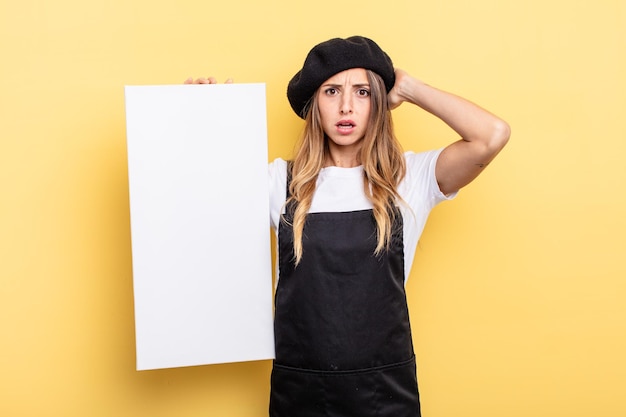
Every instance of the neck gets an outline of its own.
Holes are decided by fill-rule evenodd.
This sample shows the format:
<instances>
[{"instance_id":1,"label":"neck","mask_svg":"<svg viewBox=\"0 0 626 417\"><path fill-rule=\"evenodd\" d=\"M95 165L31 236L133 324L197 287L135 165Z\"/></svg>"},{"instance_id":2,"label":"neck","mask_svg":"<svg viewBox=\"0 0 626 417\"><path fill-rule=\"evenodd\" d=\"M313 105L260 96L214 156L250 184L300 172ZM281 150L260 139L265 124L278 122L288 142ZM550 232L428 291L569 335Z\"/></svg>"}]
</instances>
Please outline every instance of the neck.
<instances>
[{"instance_id":1,"label":"neck","mask_svg":"<svg viewBox=\"0 0 626 417\"><path fill-rule=\"evenodd\" d=\"M356 147L348 146L333 146L333 144L329 144L329 148L326 154L324 163L324 167L333 166L348 168L356 167L361 165L360 158L360 146Z\"/></svg>"}]
</instances>

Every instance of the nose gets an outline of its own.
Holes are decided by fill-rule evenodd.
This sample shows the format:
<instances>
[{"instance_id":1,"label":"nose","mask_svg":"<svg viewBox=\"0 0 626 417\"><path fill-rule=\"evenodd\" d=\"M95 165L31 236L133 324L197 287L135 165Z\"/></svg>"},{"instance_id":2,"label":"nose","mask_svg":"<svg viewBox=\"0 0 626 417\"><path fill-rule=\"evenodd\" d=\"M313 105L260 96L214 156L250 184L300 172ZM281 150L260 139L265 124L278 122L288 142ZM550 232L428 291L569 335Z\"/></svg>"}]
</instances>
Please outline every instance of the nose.
<instances>
[{"instance_id":1,"label":"nose","mask_svg":"<svg viewBox=\"0 0 626 417\"><path fill-rule=\"evenodd\" d=\"M342 95L341 101L340 104L340 112L343 116L344 115L352 113L353 109L352 104L352 97L349 95Z\"/></svg>"}]
</instances>

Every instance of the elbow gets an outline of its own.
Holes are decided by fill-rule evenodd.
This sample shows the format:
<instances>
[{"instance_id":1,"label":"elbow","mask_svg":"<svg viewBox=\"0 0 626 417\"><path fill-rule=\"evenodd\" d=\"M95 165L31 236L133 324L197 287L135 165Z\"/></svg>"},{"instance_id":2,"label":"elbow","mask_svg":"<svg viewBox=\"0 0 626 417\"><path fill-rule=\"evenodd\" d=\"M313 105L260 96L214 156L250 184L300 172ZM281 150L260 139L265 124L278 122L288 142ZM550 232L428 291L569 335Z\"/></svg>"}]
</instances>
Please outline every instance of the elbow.
<instances>
[{"instance_id":1,"label":"elbow","mask_svg":"<svg viewBox=\"0 0 626 417\"><path fill-rule=\"evenodd\" d=\"M499 153L509 141L511 133L510 125L501 119L496 119L490 127L489 133L485 135L485 139L483 142L484 150L489 156L493 157Z\"/></svg>"},{"instance_id":2,"label":"elbow","mask_svg":"<svg viewBox=\"0 0 626 417\"><path fill-rule=\"evenodd\" d=\"M497 151L501 150L508 142L510 138L511 133L511 129L508 123L503 120L499 119L494 123L492 130L491 140L490 140L492 148L497 149Z\"/></svg>"},{"instance_id":3,"label":"elbow","mask_svg":"<svg viewBox=\"0 0 626 417\"><path fill-rule=\"evenodd\" d=\"M478 140L474 143L479 147L475 148L481 150L479 151L481 160L485 161L480 164L484 166L496 157L509 141L511 133L510 125L501 119L496 119L491 124L487 130L483 132L482 139Z\"/></svg>"}]
</instances>

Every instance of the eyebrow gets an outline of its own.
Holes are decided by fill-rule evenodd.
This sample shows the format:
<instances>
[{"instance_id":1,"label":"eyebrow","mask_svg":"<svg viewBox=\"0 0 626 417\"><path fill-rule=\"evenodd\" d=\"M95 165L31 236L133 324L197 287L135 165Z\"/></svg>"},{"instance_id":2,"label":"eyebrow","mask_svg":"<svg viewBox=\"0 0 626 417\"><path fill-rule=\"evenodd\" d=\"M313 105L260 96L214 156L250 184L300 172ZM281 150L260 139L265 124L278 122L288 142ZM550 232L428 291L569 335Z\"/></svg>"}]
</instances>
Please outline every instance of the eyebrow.
<instances>
[{"instance_id":1,"label":"eyebrow","mask_svg":"<svg viewBox=\"0 0 626 417\"><path fill-rule=\"evenodd\" d=\"M359 83L357 84L353 84L352 87L357 88L370 87L370 84L368 83ZM327 87L338 88L343 87L343 84L323 84L322 87Z\"/></svg>"}]
</instances>

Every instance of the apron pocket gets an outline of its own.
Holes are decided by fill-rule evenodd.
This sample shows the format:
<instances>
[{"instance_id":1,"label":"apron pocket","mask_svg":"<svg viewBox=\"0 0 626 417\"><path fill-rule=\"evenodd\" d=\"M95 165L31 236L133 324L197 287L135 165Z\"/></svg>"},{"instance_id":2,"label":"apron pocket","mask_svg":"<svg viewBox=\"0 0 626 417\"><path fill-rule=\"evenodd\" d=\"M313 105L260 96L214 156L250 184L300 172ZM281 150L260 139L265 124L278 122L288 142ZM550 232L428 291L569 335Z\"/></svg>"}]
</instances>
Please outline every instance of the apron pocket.
<instances>
[{"instance_id":1,"label":"apron pocket","mask_svg":"<svg viewBox=\"0 0 626 417\"><path fill-rule=\"evenodd\" d=\"M274 365L271 378L270 417L371 417L420 417L419 395L415 370L415 357L407 361L373 368L350 371L319 371Z\"/></svg>"}]
</instances>

